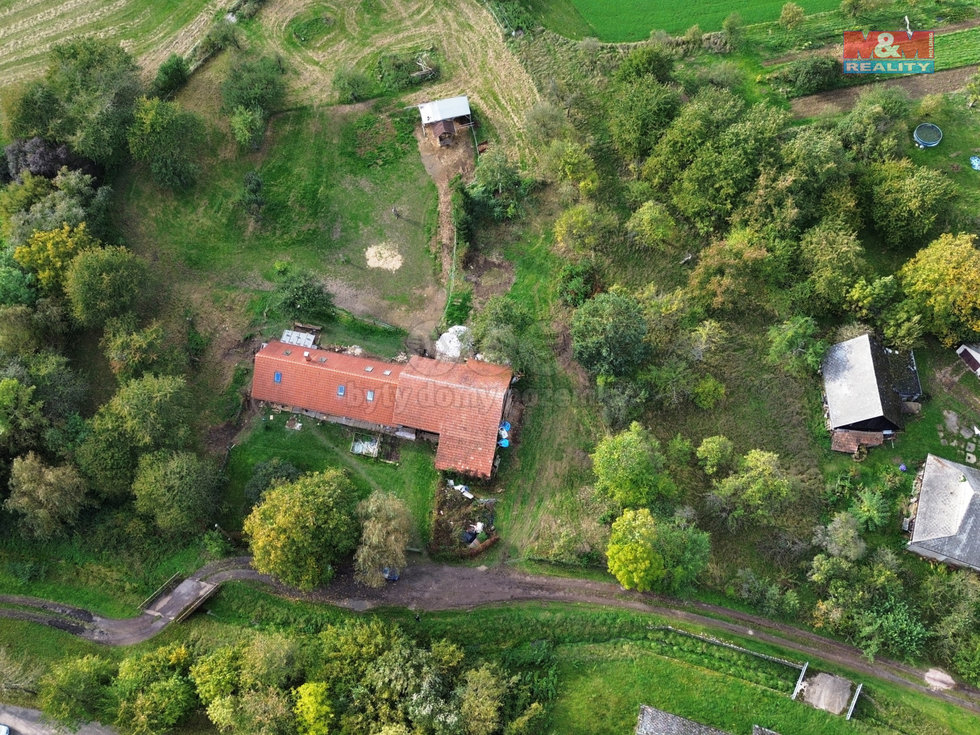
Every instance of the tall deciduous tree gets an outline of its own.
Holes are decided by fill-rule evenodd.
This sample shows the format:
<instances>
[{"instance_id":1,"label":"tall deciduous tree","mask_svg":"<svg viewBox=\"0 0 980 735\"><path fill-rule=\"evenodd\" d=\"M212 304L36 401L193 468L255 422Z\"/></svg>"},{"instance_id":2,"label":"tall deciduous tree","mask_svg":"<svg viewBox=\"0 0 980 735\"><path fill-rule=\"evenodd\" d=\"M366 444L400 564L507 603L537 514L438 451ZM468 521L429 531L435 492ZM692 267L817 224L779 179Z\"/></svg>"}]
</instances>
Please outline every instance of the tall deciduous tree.
<instances>
[{"instance_id":1,"label":"tall deciduous tree","mask_svg":"<svg viewBox=\"0 0 980 735\"><path fill-rule=\"evenodd\" d=\"M816 323L811 317L795 316L781 324L770 327L767 333L770 343L768 361L772 364L781 366L789 373L800 376L813 373L819 370L823 356L827 348L826 342L818 338L818 329Z\"/></svg>"},{"instance_id":2,"label":"tall deciduous tree","mask_svg":"<svg viewBox=\"0 0 980 735\"><path fill-rule=\"evenodd\" d=\"M616 86L614 93L607 97L610 134L614 144L624 158L631 161L649 156L662 132L676 115L680 104L679 95L672 88L647 79L639 81L623 82Z\"/></svg>"},{"instance_id":3,"label":"tall deciduous tree","mask_svg":"<svg viewBox=\"0 0 980 735\"><path fill-rule=\"evenodd\" d=\"M243 527L253 554L255 567L301 589L311 589L333 577L335 564L346 554L353 550L357 542L357 525L354 515L355 491L346 475L338 470L332 469L303 476L294 482L275 486L267 491L260 502L246 519Z\"/></svg>"},{"instance_id":4,"label":"tall deciduous tree","mask_svg":"<svg viewBox=\"0 0 980 735\"><path fill-rule=\"evenodd\" d=\"M833 222L821 223L804 233L801 243L800 256L804 266L810 274L809 282L822 310L833 313L843 311L847 295L856 282L868 269L864 256L864 249L858 240L855 232Z\"/></svg>"},{"instance_id":5,"label":"tall deciduous tree","mask_svg":"<svg viewBox=\"0 0 980 735\"><path fill-rule=\"evenodd\" d=\"M52 48L50 61L44 80L29 87L19 102L14 105L15 115L10 126L14 137L25 138L36 136L67 143L78 153L106 165L117 165L125 154L125 134L132 117L133 105L140 91L139 69L132 57L118 45L101 39L90 37L75 39Z\"/></svg>"},{"instance_id":6,"label":"tall deciduous tree","mask_svg":"<svg viewBox=\"0 0 980 735\"><path fill-rule=\"evenodd\" d=\"M0 382L0 451L10 455L15 455L38 444L41 434L47 423L42 412L42 405L34 399L35 388L14 378L2 378Z\"/></svg>"},{"instance_id":7,"label":"tall deciduous tree","mask_svg":"<svg viewBox=\"0 0 980 735\"><path fill-rule=\"evenodd\" d=\"M653 517L648 509L635 510L627 509L613 524L607 554L609 570L625 588L646 591L653 589L676 592L689 585L707 565L710 543L708 534L677 520L662 521Z\"/></svg>"},{"instance_id":8,"label":"tall deciduous tree","mask_svg":"<svg viewBox=\"0 0 980 735\"><path fill-rule=\"evenodd\" d=\"M214 518L219 478L218 470L211 461L201 459L189 452L163 451L143 455L140 459L132 487L137 511L152 518L161 532L177 535L187 535L200 530L205 522Z\"/></svg>"},{"instance_id":9,"label":"tall deciduous tree","mask_svg":"<svg viewBox=\"0 0 980 735\"><path fill-rule=\"evenodd\" d=\"M607 292L590 299L577 309L572 320L571 331L573 351L576 360L592 374L622 377L636 372L649 357L650 351L646 340L648 328L640 303L630 296L615 292Z\"/></svg>"},{"instance_id":10,"label":"tall deciduous tree","mask_svg":"<svg viewBox=\"0 0 980 735\"><path fill-rule=\"evenodd\" d=\"M734 454L734 444L724 435L707 436L697 448L696 455L705 473L709 475L728 469Z\"/></svg>"},{"instance_id":11,"label":"tall deciduous tree","mask_svg":"<svg viewBox=\"0 0 980 735\"><path fill-rule=\"evenodd\" d=\"M768 252L760 236L752 230L732 230L724 240L716 241L704 250L696 267L690 274L688 291L692 299L700 300L714 309L740 311L758 303L759 292L762 286L762 264L768 256Z\"/></svg>"},{"instance_id":12,"label":"tall deciduous tree","mask_svg":"<svg viewBox=\"0 0 980 735\"><path fill-rule=\"evenodd\" d=\"M393 494L378 489L358 505L357 512L362 522L361 540L354 557L355 575L360 582L373 587L381 587L386 582L382 572L385 568L403 570L406 564L405 549L408 544L412 529L412 515L406 504Z\"/></svg>"},{"instance_id":13,"label":"tall deciduous tree","mask_svg":"<svg viewBox=\"0 0 980 735\"><path fill-rule=\"evenodd\" d=\"M744 456L737 472L715 483L714 493L729 507L728 523L730 527L735 527L743 517L755 523L772 523L776 514L789 498L792 488L792 484L788 476L780 465L778 454L753 448Z\"/></svg>"},{"instance_id":14,"label":"tall deciduous tree","mask_svg":"<svg viewBox=\"0 0 980 735\"><path fill-rule=\"evenodd\" d=\"M677 225L674 219L663 205L651 200L643 204L631 217L626 226L627 231L639 245L655 252L670 251L676 247L677 237Z\"/></svg>"},{"instance_id":15,"label":"tall deciduous tree","mask_svg":"<svg viewBox=\"0 0 980 735\"><path fill-rule=\"evenodd\" d=\"M463 677L464 682L460 696L460 711L466 735L491 735L499 730L501 724L503 701L507 691L507 684L503 671L491 664L485 664L478 668L468 670Z\"/></svg>"},{"instance_id":16,"label":"tall deciduous tree","mask_svg":"<svg viewBox=\"0 0 980 735\"><path fill-rule=\"evenodd\" d=\"M871 219L876 229L884 241L892 245L917 245L937 224L941 223L950 209L952 199L956 192L955 184L942 172L926 166L917 166L908 159L875 162L870 166L869 179L871 190Z\"/></svg>"},{"instance_id":17,"label":"tall deciduous tree","mask_svg":"<svg viewBox=\"0 0 980 735\"><path fill-rule=\"evenodd\" d=\"M130 488L140 454L162 449L183 449L190 439L190 412L185 380L180 377L148 375L125 383L107 404L102 406L92 420L92 432L78 449L77 460L93 491L103 497L116 498L123 496Z\"/></svg>"},{"instance_id":18,"label":"tall deciduous tree","mask_svg":"<svg viewBox=\"0 0 980 735\"><path fill-rule=\"evenodd\" d=\"M65 281L65 290L74 316L79 323L87 327L102 327L111 319L142 311L152 299L150 273L146 262L125 248L118 247L84 251L75 257L68 269Z\"/></svg>"},{"instance_id":19,"label":"tall deciduous tree","mask_svg":"<svg viewBox=\"0 0 980 735\"><path fill-rule=\"evenodd\" d=\"M962 233L958 235L944 234L921 250L900 269L899 278L909 299L923 319L925 327L948 346L962 340L973 340L980 336L980 290L975 285L980 282L980 252L977 248L975 235Z\"/></svg>"},{"instance_id":20,"label":"tall deciduous tree","mask_svg":"<svg viewBox=\"0 0 980 735\"><path fill-rule=\"evenodd\" d=\"M624 508L648 506L655 503L672 500L678 489L665 471L665 459L660 450L660 444L649 432L637 422L633 422L629 429L618 434L605 437L599 442L593 455L593 467L596 477L596 490L611 497Z\"/></svg>"},{"instance_id":21,"label":"tall deciduous tree","mask_svg":"<svg viewBox=\"0 0 980 735\"><path fill-rule=\"evenodd\" d=\"M69 658L54 664L40 680L39 704L45 715L60 724L70 728L77 728L85 723L105 718L110 712L114 704L109 686L116 672L116 665L110 661L95 655L88 655L78 658Z\"/></svg>"},{"instance_id":22,"label":"tall deciduous tree","mask_svg":"<svg viewBox=\"0 0 980 735\"><path fill-rule=\"evenodd\" d=\"M49 466L35 452L30 452L25 456L15 458L12 464L10 483L11 493L4 504L5 508L21 515L21 527L32 537L44 540L66 533L74 526L86 499L86 484L73 465Z\"/></svg>"},{"instance_id":23,"label":"tall deciduous tree","mask_svg":"<svg viewBox=\"0 0 980 735\"><path fill-rule=\"evenodd\" d=\"M129 128L127 137L130 151L134 159L146 165L157 184L172 189L182 189L192 186L199 172L197 161L199 149L204 136L204 124L198 116L182 109L177 103L154 98L142 97L136 103L133 122Z\"/></svg>"},{"instance_id":24,"label":"tall deciduous tree","mask_svg":"<svg viewBox=\"0 0 980 735\"><path fill-rule=\"evenodd\" d=\"M88 234L86 222L82 222L74 227L66 223L58 229L46 231L35 231L24 246L17 247L14 251L14 258L23 267L36 273L39 284L45 289L56 292L60 291L67 271L73 259L82 251L99 248L102 244Z\"/></svg>"}]
</instances>

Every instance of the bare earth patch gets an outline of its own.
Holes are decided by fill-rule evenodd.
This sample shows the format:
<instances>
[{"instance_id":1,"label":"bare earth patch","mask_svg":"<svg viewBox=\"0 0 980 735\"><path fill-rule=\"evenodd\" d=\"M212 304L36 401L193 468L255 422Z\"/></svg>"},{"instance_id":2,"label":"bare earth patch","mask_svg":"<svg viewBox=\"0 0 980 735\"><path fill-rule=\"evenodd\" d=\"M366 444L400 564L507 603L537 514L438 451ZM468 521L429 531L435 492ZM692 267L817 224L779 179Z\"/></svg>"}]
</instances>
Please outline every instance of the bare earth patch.
<instances>
[{"instance_id":1,"label":"bare earth patch","mask_svg":"<svg viewBox=\"0 0 980 735\"><path fill-rule=\"evenodd\" d=\"M367 264L369 268L377 268L387 270L393 272L401 268L402 264L402 257L394 246L389 243L384 243L368 247L365 253Z\"/></svg>"}]
</instances>

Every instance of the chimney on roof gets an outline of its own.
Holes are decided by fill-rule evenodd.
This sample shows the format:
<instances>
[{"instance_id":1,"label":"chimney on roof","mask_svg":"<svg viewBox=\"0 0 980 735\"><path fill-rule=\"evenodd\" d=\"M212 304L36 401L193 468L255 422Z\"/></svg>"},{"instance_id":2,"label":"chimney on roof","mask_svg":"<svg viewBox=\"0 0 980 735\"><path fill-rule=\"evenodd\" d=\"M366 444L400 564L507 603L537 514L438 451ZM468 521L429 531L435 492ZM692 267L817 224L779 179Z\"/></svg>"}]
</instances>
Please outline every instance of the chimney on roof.
<instances>
[{"instance_id":1,"label":"chimney on roof","mask_svg":"<svg viewBox=\"0 0 980 735\"><path fill-rule=\"evenodd\" d=\"M310 352L308 351L304 351L304 358L306 361L310 361Z\"/></svg>"}]
</instances>

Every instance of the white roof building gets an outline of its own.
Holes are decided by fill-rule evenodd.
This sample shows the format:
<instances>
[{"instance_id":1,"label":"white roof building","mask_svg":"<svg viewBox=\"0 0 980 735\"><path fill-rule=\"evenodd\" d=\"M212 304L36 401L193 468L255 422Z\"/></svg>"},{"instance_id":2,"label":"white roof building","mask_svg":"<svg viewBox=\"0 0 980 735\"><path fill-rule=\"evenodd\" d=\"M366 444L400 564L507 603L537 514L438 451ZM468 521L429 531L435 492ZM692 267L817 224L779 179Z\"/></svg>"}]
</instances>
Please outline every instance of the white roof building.
<instances>
[{"instance_id":1,"label":"white roof building","mask_svg":"<svg viewBox=\"0 0 980 735\"><path fill-rule=\"evenodd\" d=\"M445 120L453 120L457 118L470 116L471 112L467 96L458 96L450 98L423 103L418 106L420 112L423 125L430 124Z\"/></svg>"}]
</instances>

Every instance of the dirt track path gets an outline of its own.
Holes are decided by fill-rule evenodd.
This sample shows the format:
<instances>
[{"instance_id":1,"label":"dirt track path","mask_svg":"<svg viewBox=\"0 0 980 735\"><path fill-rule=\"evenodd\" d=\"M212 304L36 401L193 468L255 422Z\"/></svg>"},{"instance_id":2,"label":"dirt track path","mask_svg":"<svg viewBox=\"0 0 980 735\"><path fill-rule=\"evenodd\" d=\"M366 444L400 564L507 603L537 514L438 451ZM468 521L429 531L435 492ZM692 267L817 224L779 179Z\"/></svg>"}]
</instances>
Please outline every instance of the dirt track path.
<instances>
[{"instance_id":1,"label":"dirt track path","mask_svg":"<svg viewBox=\"0 0 980 735\"><path fill-rule=\"evenodd\" d=\"M586 604L617 607L656 614L667 619L748 638L753 638L796 652L805 658L820 658L864 675L876 677L980 714L980 690L962 686L950 691L933 691L924 683L925 671L883 658L870 663L858 649L798 628L719 606L621 590L618 585L582 579L527 575L506 567L471 567L424 563L408 566L399 582L376 590L356 584L349 573L340 574L331 585L308 594L284 586L251 568L247 556L209 564L191 576L216 584L234 580L264 583L282 597L333 604L360 612L385 605L427 611L474 608L483 605L531 601ZM129 645L149 639L170 623L147 613L132 619L101 618L86 611L33 598L0 595L0 605L19 605L16 609L0 606L0 617L25 619L55 627L105 645Z\"/></svg>"},{"instance_id":2,"label":"dirt track path","mask_svg":"<svg viewBox=\"0 0 980 735\"><path fill-rule=\"evenodd\" d=\"M969 79L977 72L978 67L964 67L950 70L899 78L881 80L875 84L899 87L905 90L911 99L919 99L929 94L953 92L964 88ZM863 90L868 89L868 84L859 86L829 91L794 99L791 104L793 113L796 117L818 117L837 114L851 108Z\"/></svg>"}]
</instances>

